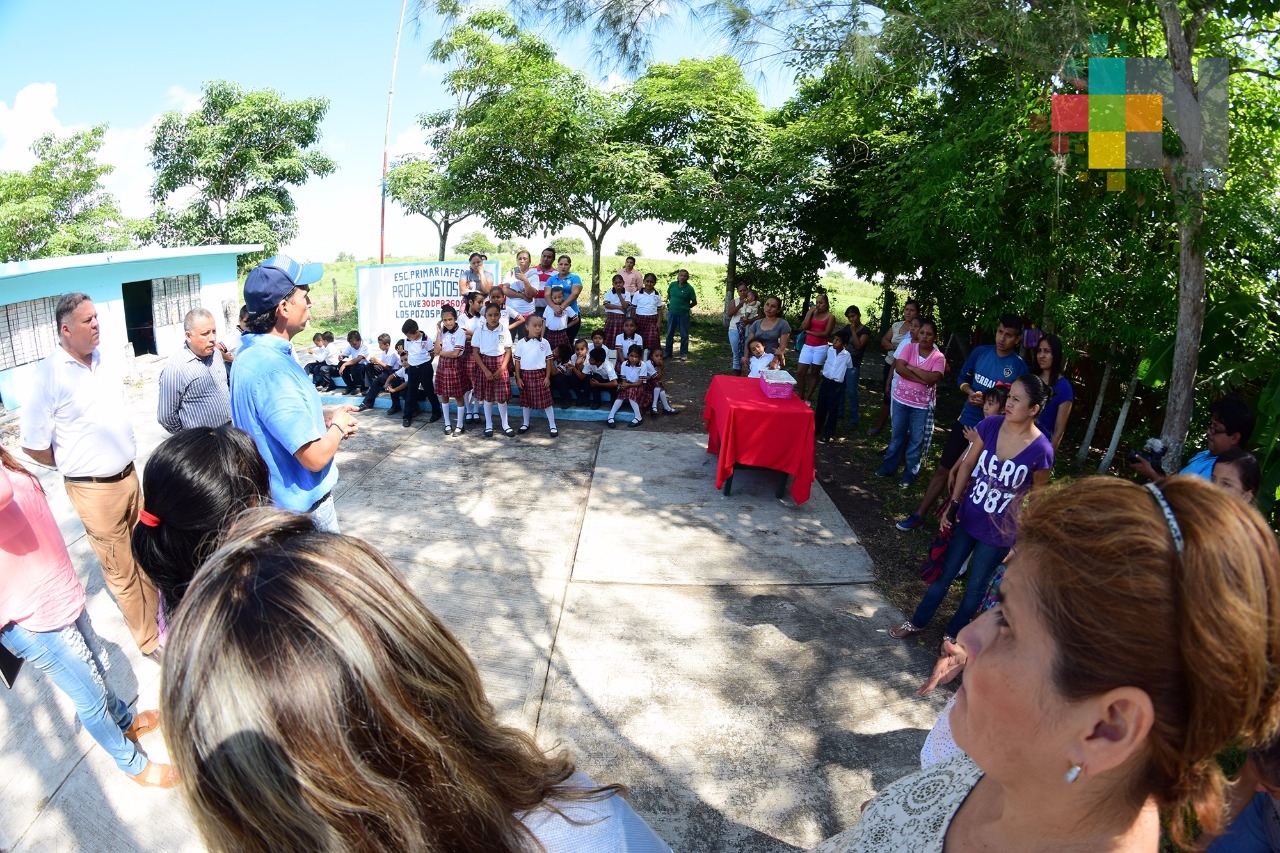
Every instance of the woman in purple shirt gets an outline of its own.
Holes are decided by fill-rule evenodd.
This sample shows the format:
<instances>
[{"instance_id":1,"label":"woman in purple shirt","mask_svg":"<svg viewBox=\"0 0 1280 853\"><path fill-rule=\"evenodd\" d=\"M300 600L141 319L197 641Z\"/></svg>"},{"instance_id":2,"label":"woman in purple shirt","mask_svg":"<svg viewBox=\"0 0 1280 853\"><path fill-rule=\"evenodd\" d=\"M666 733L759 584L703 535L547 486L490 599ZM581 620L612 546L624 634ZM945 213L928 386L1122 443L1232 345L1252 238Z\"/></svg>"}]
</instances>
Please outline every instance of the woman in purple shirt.
<instances>
[{"instance_id":1,"label":"woman in purple shirt","mask_svg":"<svg viewBox=\"0 0 1280 853\"><path fill-rule=\"evenodd\" d=\"M972 620L998 566L1003 562L1016 538L1018 513L1026 493L1047 483L1055 454L1050 441L1034 423L1049 395L1049 389L1037 375L1025 374L1014 381L1006 403L1005 414L986 418L976 426L967 454L958 468L951 504L942 522L942 531L954 528L941 576L931 584L910 620L889 630L890 635L899 640L920 633L933 616L966 561L972 555L966 591L960 606L946 627L945 637L953 642L960 630Z\"/></svg>"}]
</instances>

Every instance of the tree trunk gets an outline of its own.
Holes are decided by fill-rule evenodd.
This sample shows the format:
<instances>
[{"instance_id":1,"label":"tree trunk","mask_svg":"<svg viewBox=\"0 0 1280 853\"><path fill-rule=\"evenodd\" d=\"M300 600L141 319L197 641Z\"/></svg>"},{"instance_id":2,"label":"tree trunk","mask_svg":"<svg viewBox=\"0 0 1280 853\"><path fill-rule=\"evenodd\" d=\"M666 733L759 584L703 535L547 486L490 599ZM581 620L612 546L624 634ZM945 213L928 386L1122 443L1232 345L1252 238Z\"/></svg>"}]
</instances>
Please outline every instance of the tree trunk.
<instances>
[{"instance_id":1,"label":"tree trunk","mask_svg":"<svg viewBox=\"0 0 1280 853\"><path fill-rule=\"evenodd\" d=\"M1205 310L1205 261L1201 238L1204 208L1204 139L1200 101L1192 61L1199 26L1208 14L1209 4L1197 12L1184 28L1183 17L1176 0L1157 0L1166 40L1168 56L1175 79L1175 99L1179 119L1177 131L1182 148L1182 156L1167 159L1164 172L1174 197L1179 220L1179 309L1172 368L1162 438L1168 449L1165 468L1170 474L1178 471L1194 405L1194 391Z\"/></svg>"},{"instance_id":2,"label":"tree trunk","mask_svg":"<svg viewBox=\"0 0 1280 853\"><path fill-rule=\"evenodd\" d=\"M448 235L451 225L447 220L443 220L437 227L439 236L438 253L438 261L444 261L446 257L446 247Z\"/></svg>"},{"instance_id":3,"label":"tree trunk","mask_svg":"<svg viewBox=\"0 0 1280 853\"><path fill-rule=\"evenodd\" d=\"M1138 376L1137 367L1135 367L1113 433L1111 441L1099 467L1098 472L1103 474L1109 469L1120 440L1131 404L1138 384Z\"/></svg>"},{"instance_id":4,"label":"tree trunk","mask_svg":"<svg viewBox=\"0 0 1280 853\"><path fill-rule=\"evenodd\" d=\"M730 234L728 239L726 273L726 304L736 296L736 276L738 261L740 235L735 232Z\"/></svg>"},{"instance_id":5,"label":"tree trunk","mask_svg":"<svg viewBox=\"0 0 1280 853\"><path fill-rule=\"evenodd\" d=\"M589 232L588 233L592 250L592 264L590 298L590 310L594 313L599 310L601 302L601 293L600 284L602 261L602 245L604 234L608 231L607 226L598 236Z\"/></svg>"},{"instance_id":6,"label":"tree trunk","mask_svg":"<svg viewBox=\"0 0 1280 853\"><path fill-rule=\"evenodd\" d=\"M1097 392L1097 396L1087 430L1077 455L1077 463L1082 465L1086 460L1102 409L1105 394L1112 371L1112 362L1108 360L1105 365L1103 375Z\"/></svg>"}]
</instances>

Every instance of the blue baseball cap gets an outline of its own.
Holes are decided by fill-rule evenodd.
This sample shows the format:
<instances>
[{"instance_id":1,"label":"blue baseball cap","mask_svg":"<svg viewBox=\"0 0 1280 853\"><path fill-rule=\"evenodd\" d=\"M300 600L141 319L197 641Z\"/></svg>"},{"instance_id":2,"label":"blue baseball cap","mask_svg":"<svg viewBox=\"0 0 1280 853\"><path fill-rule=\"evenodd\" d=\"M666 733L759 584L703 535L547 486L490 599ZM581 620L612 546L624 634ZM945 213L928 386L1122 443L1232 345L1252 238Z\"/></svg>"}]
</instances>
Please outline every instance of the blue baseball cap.
<instances>
[{"instance_id":1,"label":"blue baseball cap","mask_svg":"<svg viewBox=\"0 0 1280 853\"><path fill-rule=\"evenodd\" d=\"M295 287L309 290L310 285L320 280L323 274L323 263L300 264L283 254L265 259L247 275L244 290L244 301L251 315L274 309Z\"/></svg>"}]
</instances>

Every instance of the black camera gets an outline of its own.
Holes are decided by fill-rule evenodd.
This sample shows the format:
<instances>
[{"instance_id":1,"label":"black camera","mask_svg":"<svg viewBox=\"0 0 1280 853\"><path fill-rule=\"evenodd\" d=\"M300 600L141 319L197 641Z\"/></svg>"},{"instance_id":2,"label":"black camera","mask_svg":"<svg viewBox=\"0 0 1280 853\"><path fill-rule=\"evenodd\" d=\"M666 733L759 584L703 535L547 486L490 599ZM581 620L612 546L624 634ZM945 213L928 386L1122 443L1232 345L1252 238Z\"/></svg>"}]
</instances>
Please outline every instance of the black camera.
<instances>
[{"instance_id":1,"label":"black camera","mask_svg":"<svg viewBox=\"0 0 1280 853\"><path fill-rule=\"evenodd\" d=\"M1145 459L1158 475L1164 475L1163 461L1167 448L1159 438L1149 438L1141 450L1130 450L1125 453L1125 460L1127 464L1132 465L1140 458Z\"/></svg>"}]
</instances>

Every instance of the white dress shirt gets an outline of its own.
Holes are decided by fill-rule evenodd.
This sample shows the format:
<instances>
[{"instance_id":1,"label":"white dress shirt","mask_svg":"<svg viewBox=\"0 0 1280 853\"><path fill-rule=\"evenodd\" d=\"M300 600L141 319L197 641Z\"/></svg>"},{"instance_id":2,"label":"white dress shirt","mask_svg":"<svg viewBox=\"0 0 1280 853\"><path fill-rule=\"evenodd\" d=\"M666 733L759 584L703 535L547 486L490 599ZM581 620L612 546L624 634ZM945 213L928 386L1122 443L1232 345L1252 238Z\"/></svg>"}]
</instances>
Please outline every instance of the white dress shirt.
<instances>
[{"instance_id":1,"label":"white dress shirt","mask_svg":"<svg viewBox=\"0 0 1280 853\"><path fill-rule=\"evenodd\" d=\"M512 339L509 329L504 325L500 323L496 329L489 329L486 324L480 326L473 332L472 343L473 348L478 349L482 355L491 356L501 356L505 350L512 350Z\"/></svg>"}]
</instances>

